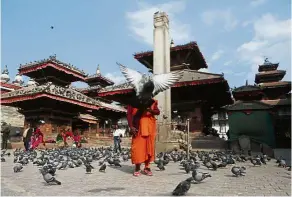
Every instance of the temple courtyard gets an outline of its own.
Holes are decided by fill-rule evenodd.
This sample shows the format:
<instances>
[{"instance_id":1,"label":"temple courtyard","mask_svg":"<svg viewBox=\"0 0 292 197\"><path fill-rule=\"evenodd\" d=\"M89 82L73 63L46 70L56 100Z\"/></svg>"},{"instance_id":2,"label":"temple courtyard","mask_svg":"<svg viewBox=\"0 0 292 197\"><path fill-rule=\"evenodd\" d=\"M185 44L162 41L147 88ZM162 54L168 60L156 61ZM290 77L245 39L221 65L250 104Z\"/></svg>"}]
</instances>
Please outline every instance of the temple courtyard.
<instances>
[{"instance_id":1,"label":"temple courtyard","mask_svg":"<svg viewBox=\"0 0 292 197\"><path fill-rule=\"evenodd\" d=\"M22 171L18 173L13 173L13 155L9 156L5 156L6 162L1 162L1 195L6 196L82 196L116 196L143 195L170 196L175 187L182 181L191 176L191 174L186 174L185 171L180 169L179 162L175 163L171 161L166 167L166 171L158 171L157 167L153 165L153 177L143 175L136 177L132 176L133 168L130 162L121 162L122 167L115 167L107 166L106 173L98 172L99 166L97 161L92 161L93 170L92 174L85 174L85 167L71 168L64 170L57 170L56 175L56 179L63 183L60 185L47 185L39 172L38 167L30 163L24 167ZM271 160L266 164L259 167L255 167L249 162L235 164L246 167L246 176L240 177L234 177L231 172L232 165L228 165L225 169L219 169L216 171L209 170L202 164L198 171L211 173L212 177L205 179L201 184L192 184L187 196L210 196L214 195L243 196L291 196L291 172L286 169L278 167L275 160Z\"/></svg>"}]
</instances>

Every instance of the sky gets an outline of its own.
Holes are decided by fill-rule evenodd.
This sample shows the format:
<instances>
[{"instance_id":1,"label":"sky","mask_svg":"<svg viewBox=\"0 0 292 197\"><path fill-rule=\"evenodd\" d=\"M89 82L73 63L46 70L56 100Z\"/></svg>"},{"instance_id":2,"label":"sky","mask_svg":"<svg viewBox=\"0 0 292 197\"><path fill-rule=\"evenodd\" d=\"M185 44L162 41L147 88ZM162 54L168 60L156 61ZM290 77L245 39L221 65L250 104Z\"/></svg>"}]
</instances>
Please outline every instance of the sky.
<instances>
[{"instance_id":1,"label":"sky","mask_svg":"<svg viewBox=\"0 0 292 197\"><path fill-rule=\"evenodd\" d=\"M279 69L288 70L284 80L290 80L291 76L291 0L184 0L160 1L150 0L144 1L134 0L26 0L1 0L1 69L7 64L11 81L16 76L19 65L46 58L55 53L59 60L72 64L90 74L95 74L98 63L102 74L117 83L121 83L125 80L115 62L119 62L131 68L143 72L147 72L146 68L132 57L134 53L144 51L153 50L153 14L157 11L165 11L170 17L170 35L176 45L185 44L191 41L196 41L208 64L208 69L202 69L203 72L218 73L223 73L231 88L244 85L247 79L249 84L254 84L254 79L259 64L263 63L264 57L268 57L271 62L280 62ZM77 83L78 87L85 87L85 84ZM54 25L54 29L49 28Z\"/></svg>"}]
</instances>

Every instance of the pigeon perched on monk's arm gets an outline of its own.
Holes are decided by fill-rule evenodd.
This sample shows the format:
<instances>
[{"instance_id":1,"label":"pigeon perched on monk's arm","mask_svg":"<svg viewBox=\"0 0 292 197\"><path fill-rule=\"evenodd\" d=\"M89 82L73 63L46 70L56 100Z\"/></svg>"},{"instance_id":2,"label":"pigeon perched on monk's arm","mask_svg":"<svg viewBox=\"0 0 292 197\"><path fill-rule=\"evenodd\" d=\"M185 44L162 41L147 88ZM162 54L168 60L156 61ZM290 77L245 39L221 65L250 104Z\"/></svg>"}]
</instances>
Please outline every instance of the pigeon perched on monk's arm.
<instances>
[{"instance_id":1,"label":"pigeon perched on monk's arm","mask_svg":"<svg viewBox=\"0 0 292 197\"><path fill-rule=\"evenodd\" d=\"M154 75L152 79L154 84L153 96L155 96L161 92L162 92L168 89L174 84L181 79L183 73L180 71L174 71L176 72L171 72L163 74L155 75Z\"/></svg>"},{"instance_id":2,"label":"pigeon perched on monk's arm","mask_svg":"<svg viewBox=\"0 0 292 197\"><path fill-rule=\"evenodd\" d=\"M161 74L159 74L151 76L146 75L134 70L130 69L125 66L121 64L117 63L120 67L120 69L122 73L130 84L133 86L136 92L136 96L139 98L144 94L148 96L148 94L152 96L150 97L152 98L156 95L168 89L179 80L183 76L183 72L182 71L178 71Z\"/></svg>"},{"instance_id":3,"label":"pigeon perched on monk's arm","mask_svg":"<svg viewBox=\"0 0 292 197\"><path fill-rule=\"evenodd\" d=\"M117 63L120 67L120 69L122 73L125 77L128 82L133 86L136 92L136 97L141 92L142 88L140 85L140 81L141 81L143 75L140 72L130 69L119 63Z\"/></svg>"}]
</instances>

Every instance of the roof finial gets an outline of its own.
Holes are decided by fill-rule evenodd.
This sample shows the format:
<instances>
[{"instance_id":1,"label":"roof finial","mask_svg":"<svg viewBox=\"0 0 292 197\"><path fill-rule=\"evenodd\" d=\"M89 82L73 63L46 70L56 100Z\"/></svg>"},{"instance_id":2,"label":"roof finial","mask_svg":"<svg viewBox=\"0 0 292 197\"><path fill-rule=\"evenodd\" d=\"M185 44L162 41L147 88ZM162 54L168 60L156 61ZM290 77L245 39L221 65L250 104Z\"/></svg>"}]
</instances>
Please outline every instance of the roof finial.
<instances>
[{"instance_id":1,"label":"roof finial","mask_svg":"<svg viewBox=\"0 0 292 197\"><path fill-rule=\"evenodd\" d=\"M174 42L172 38L171 40L171 44L170 42L171 47L174 47Z\"/></svg>"},{"instance_id":2,"label":"roof finial","mask_svg":"<svg viewBox=\"0 0 292 197\"><path fill-rule=\"evenodd\" d=\"M268 57L264 56L264 63L265 65L270 64L272 63L268 60Z\"/></svg>"},{"instance_id":3,"label":"roof finial","mask_svg":"<svg viewBox=\"0 0 292 197\"><path fill-rule=\"evenodd\" d=\"M246 86L248 86L248 80L246 80Z\"/></svg>"},{"instance_id":4,"label":"roof finial","mask_svg":"<svg viewBox=\"0 0 292 197\"><path fill-rule=\"evenodd\" d=\"M2 74L7 74L8 76L9 73L7 65L5 65L5 67L3 71L2 70Z\"/></svg>"},{"instance_id":5,"label":"roof finial","mask_svg":"<svg viewBox=\"0 0 292 197\"><path fill-rule=\"evenodd\" d=\"M96 72L96 74L100 74L100 65L98 64Z\"/></svg>"}]
</instances>

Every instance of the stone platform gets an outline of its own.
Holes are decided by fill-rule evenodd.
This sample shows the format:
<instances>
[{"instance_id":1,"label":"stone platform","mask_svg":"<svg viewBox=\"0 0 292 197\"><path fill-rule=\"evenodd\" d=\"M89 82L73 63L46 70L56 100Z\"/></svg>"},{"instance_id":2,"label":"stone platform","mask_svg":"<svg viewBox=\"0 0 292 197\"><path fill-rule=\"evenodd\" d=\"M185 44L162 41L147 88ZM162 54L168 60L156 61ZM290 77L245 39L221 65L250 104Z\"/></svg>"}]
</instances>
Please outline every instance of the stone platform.
<instances>
[{"instance_id":1,"label":"stone platform","mask_svg":"<svg viewBox=\"0 0 292 197\"><path fill-rule=\"evenodd\" d=\"M82 167L57 171L56 177L63 185L55 185L49 186L45 183L36 166L30 164L24 167L23 171L19 173L14 173L12 169L13 167L13 157L7 158L7 161L1 163L1 195L6 196L64 196L136 196L140 195L143 196L170 196L173 190L179 182L189 177L185 172L179 169L179 164L170 162L165 171L157 171L157 167L153 167L153 177L149 177L144 175L140 177L133 177L133 166L128 162L123 162L121 168L110 167L108 166L105 173L98 172L98 166L97 162L93 162L94 169L92 174L85 174L85 169ZM245 177L233 177L230 171L232 166L216 171L211 171L202 166L199 170L203 172L208 172L213 176L200 184L192 184L187 196L219 196L223 195L234 196L291 196L291 173L282 168L278 168L275 164L275 160L273 160L266 166L256 167L252 167L250 163L246 163L247 173Z\"/></svg>"},{"instance_id":2,"label":"stone platform","mask_svg":"<svg viewBox=\"0 0 292 197\"><path fill-rule=\"evenodd\" d=\"M192 139L191 144L193 149L222 149L224 150L228 148L228 146L227 141L224 140L218 137L210 136L197 136L196 138Z\"/></svg>"}]
</instances>

